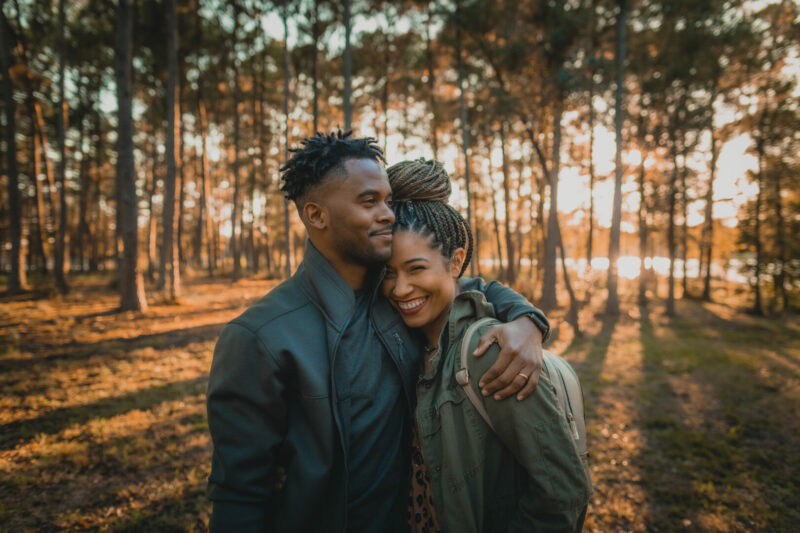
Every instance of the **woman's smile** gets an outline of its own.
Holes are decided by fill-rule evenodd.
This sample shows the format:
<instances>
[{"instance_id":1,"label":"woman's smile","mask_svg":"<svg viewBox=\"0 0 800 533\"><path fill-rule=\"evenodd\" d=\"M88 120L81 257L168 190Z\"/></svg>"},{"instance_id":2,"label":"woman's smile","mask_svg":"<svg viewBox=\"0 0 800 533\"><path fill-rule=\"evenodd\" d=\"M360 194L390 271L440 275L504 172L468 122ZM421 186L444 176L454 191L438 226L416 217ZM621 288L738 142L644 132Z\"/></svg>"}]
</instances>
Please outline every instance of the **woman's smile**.
<instances>
[{"instance_id":1,"label":"woman's smile","mask_svg":"<svg viewBox=\"0 0 800 533\"><path fill-rule=\"evenodd\" d=\"M404 315L412 315L421 311L424 307L428 299L427 297L421 297L408 300L395 300L400 312Z\"/></svg>"}]
</instances>

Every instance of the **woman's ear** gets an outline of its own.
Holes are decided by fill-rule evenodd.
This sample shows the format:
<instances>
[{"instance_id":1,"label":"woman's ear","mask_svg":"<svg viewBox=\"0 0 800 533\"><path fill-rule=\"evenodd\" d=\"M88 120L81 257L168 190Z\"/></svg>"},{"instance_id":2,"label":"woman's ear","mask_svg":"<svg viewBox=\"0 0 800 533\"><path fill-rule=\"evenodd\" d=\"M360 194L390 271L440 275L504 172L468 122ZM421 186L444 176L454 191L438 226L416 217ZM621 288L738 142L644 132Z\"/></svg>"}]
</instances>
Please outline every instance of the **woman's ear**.
<instances>
[{"instance_id":1,"label":"woman's ear","mask_svg":"<svg viewBox=\"0 0 800 533\"><path fill-rule=\"evenodd\" d=\"M328 212L325 207L315 202L308 202L304 204L302 211L302 215L310 226L320 230L325 229L328 225Z\"/></svg>"},{"instance_id":2,"label":"woman's ear","mask_svg":"<svg viewBox=\"0 0 800 533\"><path fill-rule=\"evenodd\" d=\"M461 272L462 266L464 262L466 253L464 247L459 247L453 251L450 260L450 272L452 277L457 278Z\"/></svg>"}]
</instances>

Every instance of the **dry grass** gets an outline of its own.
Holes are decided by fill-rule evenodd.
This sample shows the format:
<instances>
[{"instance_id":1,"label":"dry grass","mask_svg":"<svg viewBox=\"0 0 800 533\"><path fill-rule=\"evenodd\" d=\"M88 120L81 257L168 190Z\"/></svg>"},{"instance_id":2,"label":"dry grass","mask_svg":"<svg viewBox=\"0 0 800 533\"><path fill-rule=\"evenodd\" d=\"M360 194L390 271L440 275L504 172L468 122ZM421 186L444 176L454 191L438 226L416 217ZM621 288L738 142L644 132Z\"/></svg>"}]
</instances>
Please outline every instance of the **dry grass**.
<instances>
[{"instance_id":1,"label":"dry grass","mask_svg":"<svg viewBox=\"0 0 800 533\"><path fill-rule=\"evenodd\" d=\"M193 531L206 529L210 507L204 493L211 455L203 399L213 345L221 326L275 284L268 281L245 280L234 285L222 280L191 281L179 306L155 302L146 314L113 314L117 299L102 279L83 279L67 297L37 295L0 301L0 531L104 530L121 531ZM799 521L800 481L800 319L757 319L726 305L678 302L679 317L670 319L653 306L648 310L625 303L626 314L614 320L594 316L593 309L583 309L584 338L571 339L567 326L552 346L574 364L584 384L596 492L587 521L586 531L791 531Z\"/></svg>"}]
</instances>

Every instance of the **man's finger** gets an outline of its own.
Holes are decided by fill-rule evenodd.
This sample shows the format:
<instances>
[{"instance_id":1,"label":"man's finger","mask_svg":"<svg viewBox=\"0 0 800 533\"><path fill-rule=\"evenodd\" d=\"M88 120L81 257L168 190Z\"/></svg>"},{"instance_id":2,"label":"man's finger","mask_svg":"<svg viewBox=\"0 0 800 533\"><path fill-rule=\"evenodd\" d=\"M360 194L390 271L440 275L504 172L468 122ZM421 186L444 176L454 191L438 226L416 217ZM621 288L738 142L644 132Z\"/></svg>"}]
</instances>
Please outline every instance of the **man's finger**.
<instances>
[{"instance_id":1,"label":"man's finger","mask_svg":"<svg viewBox=\"0 0 800 533\"><path fill-rule=\"evenodd\" d=\"M484 396L490 395L511 385L517 373L523 370L525 362L511 356L510 350L505 353L501 350L495 363L484 375L478 383L483 382L481 389Z\"/></svg>"},{"instance_id":2,"label":"man's finger","mask_svg":"<svg viewBox=\"0 0 800 533\"><path fill-rule=\"evenodd\" d=\"M496 330L497 326L493 326L486 331L481 337L478 344L473 352L473 356L477 357L483 355L488 348L494 343L497 342Z\"/></svg>"},{"instance_id":3,"label":"man's finger","mask_svg":"<svg viewBox=\"0 0 800 533\"><path fill-rule=\"evenodd\" d=\"M538 384L539 379L541 372L541 366L532 366L530 372L531 372L527 381L523 388L517 393L516 399L520 401L526 398L535 391Z\"/></svg>"},{"instance_id":4,"label":"man's finger","mask_svg":"<svg viewBox=\"0 0 800 533\"><path fill-rule=\"evenodd\" d=\"M492 393L494 400L501 400L515 394L523 388L527 381L528 376L524 369L524 365L520 365L512 364L495 380L495 384L502 385Z\"/></svg>"},{"instance_id":5,"label":"man's finger","mask_svg":"<svg viewBox=\"0 0 800 533\"><path fill-rule=\"evenodd\" d=\"M479 381L479 385L484 393L485 396L507 385L502 383L493 383L506 372L508 365L514 362L510 352L501 349L495 362L481 377ZM491 389L487 392L485 388L491 385Z\"/></svg>"}]
</instances>

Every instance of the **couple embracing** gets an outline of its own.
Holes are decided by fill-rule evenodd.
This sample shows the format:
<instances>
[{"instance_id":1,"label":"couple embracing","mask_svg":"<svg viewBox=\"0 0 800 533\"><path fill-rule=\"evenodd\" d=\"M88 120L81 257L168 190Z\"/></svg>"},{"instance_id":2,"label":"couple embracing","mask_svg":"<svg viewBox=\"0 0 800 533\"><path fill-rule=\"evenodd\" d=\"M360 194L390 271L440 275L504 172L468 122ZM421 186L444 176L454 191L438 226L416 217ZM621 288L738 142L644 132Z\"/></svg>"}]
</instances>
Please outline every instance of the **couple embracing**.
<instances>
[{"instance_id":1,"label":"couple embracing","mask_svg":"<svg viewBox=\"0 0 800 533\"><path fill-rule=\"evenodd\" d=\"M497 283L462 277L472 256L473 239L469 225L448 202L451 182L439 162L407 160L384 169L382 152L373 138L355 138L339 133L306 138L282 170L283 192L294 202L309 236L302 263L294 274L224 328L215 350L208 386L208 420L214 448L208 493L213 503L211 531L361 532L406 531L580 531L592 487L548 377L540 372L542 361L541 343L550 328L544 315L517 293ZM469 383L459 383L460 357L465 349ZM480 319L475 335L464 335Z\"/></svg>"}]
</instances>

